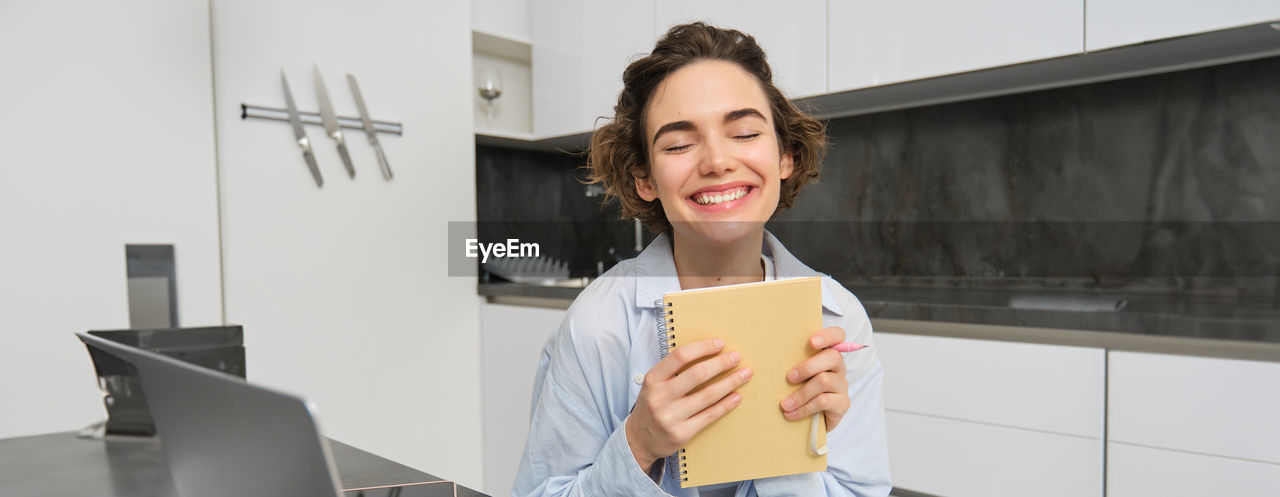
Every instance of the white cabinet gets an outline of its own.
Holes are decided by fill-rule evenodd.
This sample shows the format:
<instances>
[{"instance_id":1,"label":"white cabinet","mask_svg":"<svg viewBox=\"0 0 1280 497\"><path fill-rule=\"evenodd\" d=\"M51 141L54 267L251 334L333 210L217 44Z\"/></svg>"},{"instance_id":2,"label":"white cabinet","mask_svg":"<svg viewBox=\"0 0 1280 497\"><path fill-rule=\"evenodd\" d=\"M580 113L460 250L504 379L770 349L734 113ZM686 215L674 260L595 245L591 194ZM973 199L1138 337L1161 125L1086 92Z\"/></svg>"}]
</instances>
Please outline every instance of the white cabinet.
<instances>
[{"instance_id":1,"label":"white cabinet","mask_svg":"<svg viewBox=\"0 0 1280 497\"><path fill-rule=\"evenodd\" d=\"M1102 453L1099 441L1095 439L957 420L944 417L891 410L886 413L892 477L895 487L923 493L951 497L1034 496L1041 497L1069 497L1102 496Z\"/></svg>"},{"instance_id":2,"label":"white cabinet","mask_svg":"<svg viewBox=\"0 0 1280 497\"><path fill-rule=\"evenodd\" d=\"M510 495L528 432L534 378L544 343L557 329L565 313L563 310L500 304L481 304L481 376L483 424L484 482L483 492L493 495Z\"/></svg>"},{"instance_id":3,"label":"white cabinet","mask_svg":"<svg viewBox=\"0 0 1280 497\"><path fill-rule=\"evenodd\" d=\"M1280 464L1210 456L1160 448L1145 447L1112 442L1108 444L1107 461L1107 497L1181 497L1275 495L1280 489Z\"/></svg>"},{"instance_id":4,"label":"white cabinet","mask_svg":"<svg viewBox=\"0 0 1280 497\"><path fill-rule=\"evenodd\" d=\"M1092 51L1125 45L1258 23L1280 20L1280 2L1273 0L1169 0L1155 3L1141 0L1088 0L1085 37L1087 50Z\"/></svg>"},{"instance_id":5,"label":"white cabinet","mask_svg":"<svg viewBox=\"0 0 1280 497\"><path fill-rule=\"evenodd\" d=\"M9 407L0 417L0 438L76 429L106 417L88 354L70 334L91 329L129 328L125 244L173 244L175 251L178 316L183 326L221 324L217 174L215 159L208 2L204 0L142 1L119 3L78 0L59 2L0 2L0 151L0 334L6 352L0 353L0 397Z\"/></svg>"},{"instance_id":6,"label":"white cabinet","mask_svg":"<svg viewBox=\"0 0 1280 497\"><path fill-rule=\"evenodd\" d=\"M727 0L655 0L655 40L674 25L687 22L702 21L720 27L737 29L753 36L766 52L773 74L775 83L788 96L794 98L826 93L827 65L827 2L823 0L807 0L788 2L784 5L774 1L762 0L731 1Z\"/></svg>"},{"instance_id":7,"label":"white cabinet","mask_svg":"<svg viewBox=\"0 0 1280 497\"><path fill-rule=\"evenodd\" d=\"M1084 5L1080 0L1048 0L1033 2L1014 0L980 0L965 2L938 0L895 2L878 0L829 1L829 91L836 92L1081 53L1083 49Z\"/></svg>"},{"instance_id":8,"label":"white cabinet","mask_svg":"<svg viewBox=\"0 0 1280 497\"><path fill-rule=\"evenodd\" d=\"M588 132L594 129L598 118L612 118L614 105L621 90L623 69L636 57L650 51L654 40L653 6L652 2L597 2L585 0L543 0L532 9L531 21L532 25L533 132L536 137L543 138Z\"/></svg>"},{"instance_id":9,"label":"white cabinet","mask_svg":"<svg viewBox=\"0 0 1280 497\"><path fill-rule=\"evenodd\" d=\"M212 2L213 48L226 320L245 325L250 379L305 395L317 404L327 436L474 488L482 482L479 306L474 279L447 276L450 245L442 242L448 223L475 220L471 58L468 4L457 2L405 2L372 6L366 3L275 0L268 2ZM403 123L405 136L379 136L395 177L384 181L373 149L359 130L345 130L356 177L348 177L332 140L317 126L306 127L325 185L316 188L286 122L240 118L239 103L282 107L281 72L286 71L299 110L313 111L318 107L312 65L318 63L338 115L359 115L345 74L355 75L372 118Z\"/></svg>"},{"instance_id":10,"label":"white cabinet","mask_svg":"<svg viewBox=\"0 0 1280 497\"><path fill-rule=\"evenodd\" d=\"M1280 489L1280 410L1280 363L1111 351L1108 361L1108 436L1109 448L1108 475L1109 495L1207 495L1199 489L1212 489L1212 494L1229 495L1254 494L1261 488ZM1168 481L1172 473L1188 479L1188 485L1180 487ZM1233 493L1220 485L1235 485L1242 490ZM1242 486L1246 483L1268 486L1256 487Z\"/></svg>"},{"instance_id":11,"label":"white cabinet","mask_svg":"<svg viewBox=\"0 0 1280 497\"><path fill-rule=\"evenodd\" d=\"M530 14L531 0L470 0L472 30L491 35L527 43L530 38Z\"/></svg>"},{"instance_id":12,"label":"white cabinet","mask_svg":"<svg viewBox=\"0 0 1280 497\"><path fill-rule=\"evenodd\" d=\"M885 400L888 418L891 465L896 486L910 490L948 496L1049 495L1102 495L1105 357L1103 349L1003 342L877 332L875 343L885 369Z\"/></svg>"}]
</instances>

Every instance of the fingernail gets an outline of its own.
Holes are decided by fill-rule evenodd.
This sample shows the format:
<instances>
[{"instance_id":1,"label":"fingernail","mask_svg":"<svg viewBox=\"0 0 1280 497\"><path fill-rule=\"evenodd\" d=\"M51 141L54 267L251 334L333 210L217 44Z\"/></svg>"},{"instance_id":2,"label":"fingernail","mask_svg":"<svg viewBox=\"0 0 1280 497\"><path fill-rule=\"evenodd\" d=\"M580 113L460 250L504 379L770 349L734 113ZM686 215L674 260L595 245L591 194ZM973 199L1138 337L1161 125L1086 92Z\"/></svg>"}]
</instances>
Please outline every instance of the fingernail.
<instances>
[{"instance_id":1,"label":"fingernail","mask_svg":"<svg viewBox=\"0 0 1280 497\"><path fill-rule=\"evenodd\" d=\"M791 410L794 405L794 401L790 398L788 398L784 400L782 404L782 408L786 411L791 411Z\"/></svg>"},{"instance_id":2,"label":"fingernail","mask_svg":"<svg viewBox=\"0 0 1280 497\"><path fill-rule=\"evenodd\" d=\"M737 364L740 360L741 358L740 353L736 352L731 352L728 357L732 365L733 364Z\"/></svg>"},{"instance_id":3,"label":"fingernail","mask_svg":"<svg viewBox=\"0 0 1280 497\"><path fill-rule=\"evenodd\" d=\"M740 370L739 375L742 380L747 380L752 376L753 372L750 368L744 368Z\"/></svg>"},{"instance_id":4,"label":"fingernail","mask_svg":"<svg viewBox=\"0 0 1280 497\"><path fill-rule=\"evenodd\" d=\"M799 416L799 415L798 411L791 411L786 413L787 418L795 418Z\"/></svg>"},{"instance_id":5,"label":"fingernail","mask_svg":"<svg viewBox=\"0 0 1280 497\"><path fill-rule=\"evenodd\" d=\"M812 344L815 349L821 349L825 344L824 338L819 336L812 339Z\"/></svg>"},{"instance_id":6,"label":"fingernail","mask_svg":"<svg viewBox=\"0 0 1280 497\"><path fill-rule=\"evenodd\" d=\"M793 369L787 373L787 377L789 381L793 382L797 382L799 379L799 374L798 370Z\"/></svg>"},{"instance_id":7,"label":"fingernail","mask_svg":"<svg viewBox=\"0 0 1280 497\"><path fill-rule=\"evenodd\" d=\"M722 347L723 347L724 343L722 339L715 339L713 343L714 347L718 349Z\"/></svg>"},{"instance_id":8,"label":"fingernail","mask_svg":"<svg viewBox=\"0 0 1280 497\"><path fill-rule=\"evenodd\" d=\"M741 401L742 397L740 393L734 392L736 393L731 394L732 396L730 400L731 405L732 404L737 404Z\"/></svg>"}]
</instances>

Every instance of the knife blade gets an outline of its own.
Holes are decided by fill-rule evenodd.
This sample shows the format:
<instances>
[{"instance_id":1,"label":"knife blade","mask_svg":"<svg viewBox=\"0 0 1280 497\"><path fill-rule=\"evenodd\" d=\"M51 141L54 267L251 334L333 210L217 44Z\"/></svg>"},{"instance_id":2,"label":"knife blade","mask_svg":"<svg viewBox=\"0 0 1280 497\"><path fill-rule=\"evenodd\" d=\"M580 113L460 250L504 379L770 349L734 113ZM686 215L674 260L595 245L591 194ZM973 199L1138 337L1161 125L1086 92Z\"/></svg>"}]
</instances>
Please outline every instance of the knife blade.
<instances>
[{"instance_id":1,"label":"knife blade","mask_svg":"<svg viewBox=\"0 0 1280 497\"><path fill-rule=\"evenodd\" d=\"M298 144L301 148L309 170L318 187L322 187L323 181L310 145L309 140L305 132L283 69L281 72L282 83L289 119L293 132Z\"/></svg>"},{"instance_id":2,"label":"knife blade","mask_svg":"<svg viewBox=\"0 0 1280 497\"><path fill-rule=\"evenodd\" d=\"M355 99L363 126L370 144L374 147L384 179L388 180L392 179L393 175L388 161L377 137L377 133L374 127L369 113L367 109L357 82L355 77L351 74L347 74L347 79Z\"/></svg>"},{"instance_id":3,"label":"knife blade","mask_svg":"<svg viewBox=\"0 0 1280 497\"><path fill-rule=\"evenodd\" d=\"M322 121L327 134L336 141L338 151L349 177L354 178L355 172L352 162L345 144L344 137L321 74L317 65L313 65L316 91L320 106Z\"/></svg>"}]
</instances>

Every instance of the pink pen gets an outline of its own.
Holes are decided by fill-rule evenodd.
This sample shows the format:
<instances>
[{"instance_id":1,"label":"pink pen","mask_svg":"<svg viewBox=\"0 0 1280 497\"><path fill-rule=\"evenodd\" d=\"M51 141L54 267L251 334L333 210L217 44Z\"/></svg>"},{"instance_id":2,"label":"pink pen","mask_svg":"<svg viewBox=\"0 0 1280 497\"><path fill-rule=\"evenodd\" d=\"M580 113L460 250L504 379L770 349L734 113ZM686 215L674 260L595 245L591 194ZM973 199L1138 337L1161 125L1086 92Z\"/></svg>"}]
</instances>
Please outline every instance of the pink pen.
<instances>
[{"instance_id":1,"label":"pink pen","mask_svg":"<svg viewBox=\"0 0 1280 497\"><path fill-rule=\"evenodd\" d=\"M828 451L826 444L820 447L817 444L820 426L826 425L819 423L823 413L819 412L814 414L811 420L810 439L810 450L817 455L826 455ZM842 353L847 353L856 351L869 347L866 345L850 342L842 342L829 347Z\"/></svg>"},{"instance_id":2,"label":"pink pen","mask_svg":"<svg viewBox=\"0 0 1280 497\"><path fill-rule=\"evenodd\" d=\"M869 347L866 345L850 342L842 342L830 347L842 353L847 353L857 351Z\"/></svg>"}]
</instances>

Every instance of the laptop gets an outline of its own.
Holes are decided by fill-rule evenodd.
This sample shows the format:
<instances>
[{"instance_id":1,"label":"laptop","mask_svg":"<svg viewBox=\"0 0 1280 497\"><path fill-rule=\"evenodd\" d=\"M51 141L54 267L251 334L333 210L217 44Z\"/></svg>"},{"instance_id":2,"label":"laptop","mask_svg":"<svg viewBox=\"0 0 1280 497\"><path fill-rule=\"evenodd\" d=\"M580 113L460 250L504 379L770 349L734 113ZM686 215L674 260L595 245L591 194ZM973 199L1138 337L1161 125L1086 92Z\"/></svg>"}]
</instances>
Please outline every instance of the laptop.
<instances>
[{"instance_id":1,"label":"laptop","mask_svg":"<svg viewBox=\"0 0 1280 497\"><path fill-rule=\"evenodd\" d=\"M76 333L77 337L88 346L119 358L137 369L170 472L180 497L264 496L331 497L435 497L456 495L456 484L444 481L347 490L343 492L328 444L318 427L313 404L305 398L249 383L242 378L188 363L156 353L84 333Z\"/></svg>"}]
</instances>

